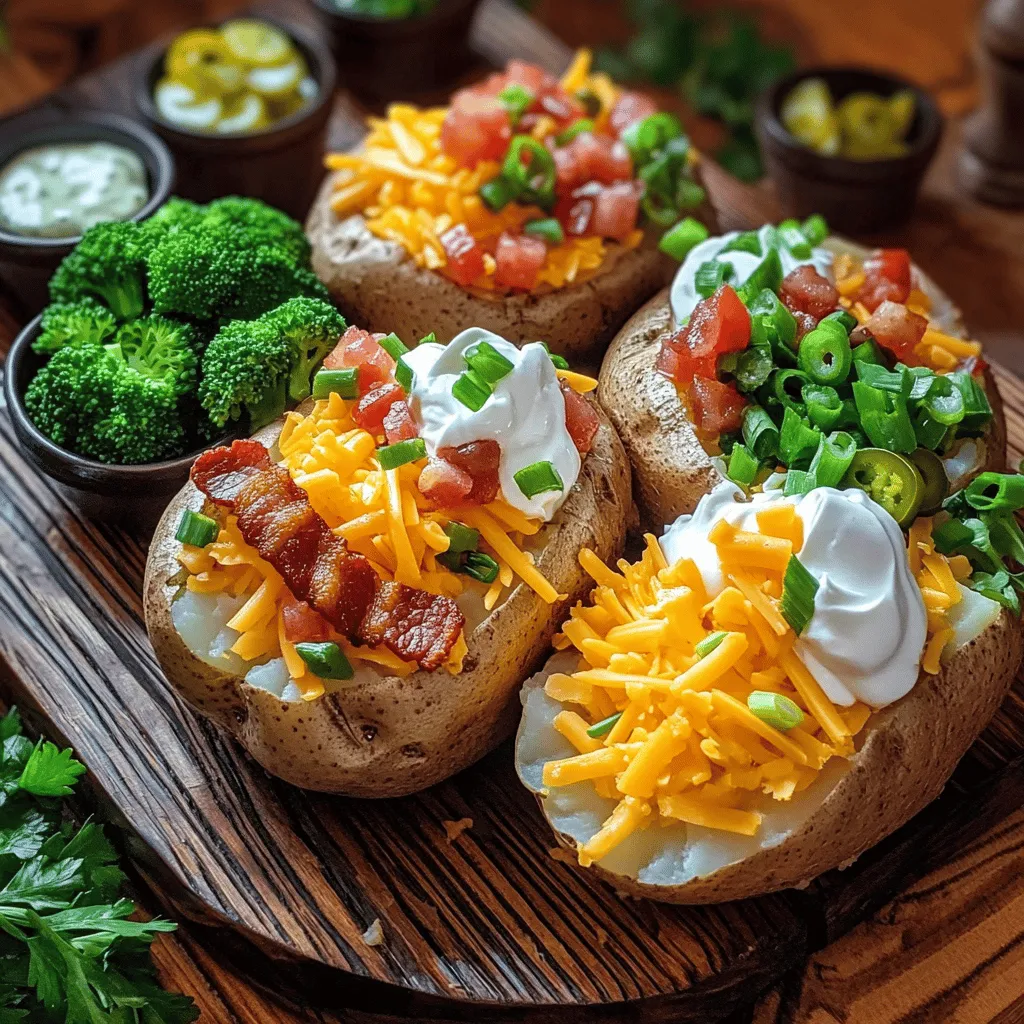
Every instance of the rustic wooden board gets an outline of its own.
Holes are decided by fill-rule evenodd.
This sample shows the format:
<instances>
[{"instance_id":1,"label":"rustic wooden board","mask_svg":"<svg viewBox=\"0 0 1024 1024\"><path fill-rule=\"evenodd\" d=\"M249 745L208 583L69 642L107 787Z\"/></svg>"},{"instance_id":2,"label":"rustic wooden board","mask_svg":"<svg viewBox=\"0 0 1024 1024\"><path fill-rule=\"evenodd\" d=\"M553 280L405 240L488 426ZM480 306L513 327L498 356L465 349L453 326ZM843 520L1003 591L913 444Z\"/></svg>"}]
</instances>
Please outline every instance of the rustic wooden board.
<instances>
[{"instance_id":1,"label":"rustic wooden board","mask_svg":"<svg viewBox=\"0 0 1024 1024\"><path fill-rule=\"evenodd\" d=\"M804 891L709 908L676 908L625 900L549 856L552 838L514 775L507 745L461 776L418 797L375 803L304 793L268 777L236 745L174 698L146 641L140 601L146 537L83 519L21 459L6 416L0 417L0 682L5 696L31 710L40 726L75 747L90 769L94 794L117 824L142 871L176 908L210 930L209 941L247 977L292 1002L346 1011L349 1019L413 1017L462 1021L610 1019L712 1020L723 1016L855 924L928 867L957 853L982 826L1007 814L1024 793L1024 769L1009 762L1024 749L1024 683L964 762L943 798L848 872L834 872ZM557 69L568 57L563 48L500 0L488 0L476 38L483 51L499 58L515 52ZM130 58L66 92L57 103L127 109L135 59ZM718 174L711 187L726 222L752 224L774 215L769 197ZM1000 370L1014 459L1024 451L1024 383ZM361 131L355 109L341 99L332 124L332 145L351 144ZM361 934L379 917L385 943L369 948ZM444 823L470 817L474 826L450 842ZM8 342L13 324L0 320Z\"/></svg>"}]
</instances>

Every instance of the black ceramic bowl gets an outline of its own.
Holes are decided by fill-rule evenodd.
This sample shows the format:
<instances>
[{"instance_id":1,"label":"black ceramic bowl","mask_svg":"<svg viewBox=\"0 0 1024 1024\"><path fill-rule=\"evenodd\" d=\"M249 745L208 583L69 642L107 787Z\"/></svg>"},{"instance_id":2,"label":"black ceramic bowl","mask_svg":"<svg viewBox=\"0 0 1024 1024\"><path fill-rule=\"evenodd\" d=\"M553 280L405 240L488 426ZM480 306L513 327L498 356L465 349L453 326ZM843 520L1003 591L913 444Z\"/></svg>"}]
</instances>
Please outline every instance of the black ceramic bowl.
<instances>
[{"instance_id":1,"label":"black ceramic bowl","mask_svg":"<svg viewBox=\"0 0 1024 1024\"><path fill-rule=\"evenodd\" d=\"M337 62L340 76L345 86L367 102L379 104L394 100L415 98L441 90L453 84L466 69L471 61L469 39L472 19L481 0L439 0L435 7L421 15L398 19L372 18L345 11L329 0L311 0Z\"/></svg>"},{"instance_id":2,"label":"black ceramic bowl","mask_svg":"<svg viewBox=\"0 0 1024 1024\"><path fill-rule=\"evenodd\" d=\"M778 81L759 97L756 116L756 126L768 172L775 184L786 216L804 217L816 212L824 215L833 229L854 234L889 228L906 220L912 211L923 177L937 149L942 130L942 117L930 95L906 80L888 73L858 68L818 68L803 69ZM915 116L907 137L908 151L902 157L865 161L819 155L791 135L782 123L780 113L783 100L801 80L818 76L826 81L837 103L852 92L867 91L886 97L905 88L915 93Z\"/></svg>"},{"instance_id":3,"label":"black ceramic bowl","mask_svg":"<svg viewBox=\"0 0 1024 1024\"><path fill-rule=\"evenodd\" d=\"M142 63L135 94L136 104L147 123L163 138L173 152L178 165L179 195L203 203L228 194L256 197L302 221L325 173L323 162L327 126L333 104L336 76L334 61L323 40L297 26L260 15L259 20L275 25L290 37L304 57L311 77L318 83L318 94L310 103L268 129L254 133L212 134L186 131L159 114L153 99L153 89L163 74L166 43L154 48Z\"/></svg>"},{"instance_id":4,"label":"black ceramic bowl","mask_svg":"<svg viewBox=\"0 0 1024 1024\"><path fill-rule=\"evenodd\" d=\"M172 497L185 483L199 450L179 458L162 462L133 466L109 465L74 454L53 443L32 422L23 404L23 396L33 376L45 361L45 357L33 352L31 345L39 334L41 316L37 316L21 332L12 344L3 369L3 394L23 455L34 467L54 481L59 491L84 514L113 521L125 521L144 527L153 526ZM227 442L235 435L226 435L212 445Z\"/></svg>"},{"instance_id":5,"label":"black ceramic bowl","mask_svg":"<svg viewBox=\"0 0 1024 1024\"><path fill-rule=\"evenodd\" d=\"M173 157L162 141L145 127L118 115L95 112L64 113L57 109L22 115L5 122L0 130L0 168L24 150L53 143L101 141L123 146L137 153L145 165L149 180L150 199L132 219L139 220L149 216L168 199L174 186L175 168ZM37 313L47 302L47 282L59 263L77 244L81 236L65 238L40 238L8 233L0 229L0 276L13 297L21 304L26 315Z\"/></svg>"}]
</instances>

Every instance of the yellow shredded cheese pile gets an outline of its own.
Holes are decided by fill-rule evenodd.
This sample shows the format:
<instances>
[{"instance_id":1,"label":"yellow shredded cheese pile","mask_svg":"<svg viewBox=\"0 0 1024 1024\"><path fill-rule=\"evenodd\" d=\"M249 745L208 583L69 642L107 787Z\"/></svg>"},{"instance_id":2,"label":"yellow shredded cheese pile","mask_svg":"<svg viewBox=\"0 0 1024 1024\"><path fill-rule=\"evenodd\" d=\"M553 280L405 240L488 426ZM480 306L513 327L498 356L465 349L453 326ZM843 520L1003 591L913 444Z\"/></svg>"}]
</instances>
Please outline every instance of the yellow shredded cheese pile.
<instances>
[{"instance_id":1,"label":"yellow shredded cheese pile","mask_svg":"<svg viewBox=\"0 0 1024 1024\"><path fill-rule=\"evenodd\" d=\"M385 118L368 118L370 132L359 152L327 155L327 167L339 172L331 205L338 218L362 213L372 234L401 245L420 267L443 272L448 260L440 237L453 226L464 225L485 251L483 272L471 287L493 292L496 288L494 250L501 232L521 233L524 223L549 216L537 207L511 203L495 214L477 195L481 186L499 175L499 163L485 160L472 169L459 167L441 148L440 135L447 107L423 109L406 104L391 104ZM568 237L560 244L549 248L534 291L549 291L593 277L615 247L596 237ZM590 52L581 50L562 82L568 92L588 87L602 102L596 128L603 128L619 93L607 75L590 73ZM542 117L532 133L541 140L553 130L553 122ZM644 236L639 228L623 243L625 248L636 248Z\"/></svg>"},{"instance_id":2,"label":"yellow shredded cheese pile","mask_svg":"<svg viewBox=\"0 0 1024 1024\"><path fill-rule=\"evenodd\" d=\"M937 372L947 372L955 369L966 358L980 356L982 348L979 342L957 338L938 329L931 322L931 300L921 289L913 289L908 297L906 304L911 311L929 320L929 326L914 351L922 364ZM836 259L834 270L841 304L852 312L861 325L870 318L871 314L866 307L855 299L864 283L865 273L848 254L842 254Z\"/></svg>"}]
</instances>

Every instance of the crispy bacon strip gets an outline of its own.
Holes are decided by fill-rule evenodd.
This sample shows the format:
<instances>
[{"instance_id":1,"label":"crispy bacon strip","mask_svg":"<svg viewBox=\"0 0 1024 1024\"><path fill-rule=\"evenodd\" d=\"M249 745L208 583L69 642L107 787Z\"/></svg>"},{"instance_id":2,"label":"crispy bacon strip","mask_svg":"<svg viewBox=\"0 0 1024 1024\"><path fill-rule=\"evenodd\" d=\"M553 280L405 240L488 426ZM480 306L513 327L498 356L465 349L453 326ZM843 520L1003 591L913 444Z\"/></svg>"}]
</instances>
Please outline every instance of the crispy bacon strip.
<instances>
[{"instance_id":1,"label":"crispy bacon strip","mask_svg":"<svg viewBox=\"0 0 1024 1024\"><path fill-rule=\"evenodd\" d=\"M191 480L213 502L235 513L242 537L279 571L295 598L307 602L344 636L376 646L383 645L403 659L415 661L422 669L433 670L445 663L464 625L464 617L453 600L405 586L381 581L366 558L348 550L311 506L304 491L295 484L286 470L273 463L266 448L254 440L240 440L227 447L204 452L194 463Z\"/></svg>"}]
</instances>

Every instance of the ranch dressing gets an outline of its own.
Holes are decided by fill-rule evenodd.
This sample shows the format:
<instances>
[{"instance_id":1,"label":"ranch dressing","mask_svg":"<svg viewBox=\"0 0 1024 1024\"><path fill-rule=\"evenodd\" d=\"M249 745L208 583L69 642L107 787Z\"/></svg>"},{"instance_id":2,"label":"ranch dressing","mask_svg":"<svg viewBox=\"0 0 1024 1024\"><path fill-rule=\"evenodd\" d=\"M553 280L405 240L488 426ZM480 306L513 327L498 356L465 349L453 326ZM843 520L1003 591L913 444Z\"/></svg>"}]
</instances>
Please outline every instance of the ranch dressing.
<instances>
[{"instance_id":1,"label":"ranch dressing","mask_svg":"<svg viewBox=\"0 0 1024 1024\"><path fill-rule=\"evenodd\" d=\"M677 272L670 290L670 301L674 320L677 326L689 317L702 297L695 289L695 275L702 264L718 257L722 250L741 233L734 231L720 236L710 237L692 249ZM784 276L803 265L813 266L822 275L831 279L833 255L825 248L814 248L809 259L798 259L781 243L778 248ZM742 251L732 251L721 255L721 262L732 264L734 276L728 283L735 288L744 283L765 257ZM772 226L764 225L758 232L763 253L767 255Z\"/></svg>"},{"instance_id":2,"label":"ranch dressing","mask_svg":"<svg viewBox=\"0 0 1024 1024\"><path fill-rule=\"evenodd\" d=\"M0 229L15 234L37 237L61 238L78 236L98 222L127 220L139 211L149 199L147 172L141 158L130 149L104 142L63 143L33 148L20 153L0 171Z\"/></svg>"},{"instance_id":3,"label":"ranch dressing","mask_svg":"<svg viewBox=\"0 0 1024 1024\"><path fill-rule=\"evenodd\" d=\"M742 491L726 480L701 500L693 516L682 516L668 528L660 543L669 564L687 556L697 563L710 598L722 592L724 581L717 551L707 537L714 523L722 519L741 529L757 532L756 512L771 504L792 504L803 524L804 541L797 557L819 583L812 619L797 642L796 650L832 703L848 707L858 700L878 709L905 697L916 681L926 637L926 613L920 590L911 573L903 535L896 521L862 491L818 488L805 495L785 497L780 491L758 494L749 502L742 500Z\"/></svg>"},{"instance_id":4,"label":"ranch dressing","mask_svg":"<svg viewBox=\"0 0 1024 1024\"><path fill-rule=\"evenodd\" d=\"M492 332L479 328L468 328L446 345L428 342L421 344L402 357L415 374L408 404L431 457L440 448L491 439L501 446L499 477L501 493L505 501L531 518L551 519L578 478L581 466L579 453L566 427L565 405L554 366L545 348L539 343L528 343L520 349ZM485 340L514 365L513 370L494 386L493 394L476 413L452 396L452 386L467 367L463 357L465 351ZM543 460L553 464L564 486L562 490L546 491L529 498L520 489L513 476L520 470Z\"/></svg>"}]
</instances>

